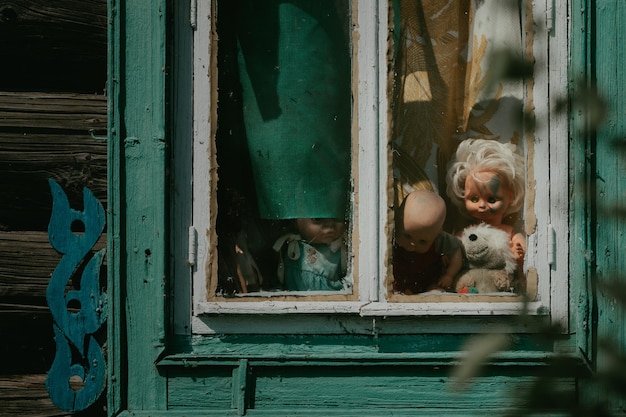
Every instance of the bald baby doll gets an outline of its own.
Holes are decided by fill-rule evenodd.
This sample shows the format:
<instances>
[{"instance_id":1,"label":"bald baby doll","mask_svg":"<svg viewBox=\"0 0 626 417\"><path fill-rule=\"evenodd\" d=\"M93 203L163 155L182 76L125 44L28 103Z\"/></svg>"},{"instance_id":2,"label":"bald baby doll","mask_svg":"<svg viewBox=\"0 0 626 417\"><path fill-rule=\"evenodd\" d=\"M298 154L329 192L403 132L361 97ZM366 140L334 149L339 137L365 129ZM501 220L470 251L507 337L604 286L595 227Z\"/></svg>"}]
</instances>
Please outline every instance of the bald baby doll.
<instances>
[{"instance_id":1,"label":"bald baby doll","mask_svg":"<svg viewBox=\"0 0 626 417\"><path fill-rule=\"evenodd\" d=\"M442 230L446 214L446 206L444 200L437 194L431 191L423 190L416 190L407 195L396 212L395 223L395 241L393 245L393 273L394 277L393 288L394 292L410 295L430 291L446 291L451 289L454 277L458 274L462 266L461 242L458 238Z\"/></svg>"}]
</instances>

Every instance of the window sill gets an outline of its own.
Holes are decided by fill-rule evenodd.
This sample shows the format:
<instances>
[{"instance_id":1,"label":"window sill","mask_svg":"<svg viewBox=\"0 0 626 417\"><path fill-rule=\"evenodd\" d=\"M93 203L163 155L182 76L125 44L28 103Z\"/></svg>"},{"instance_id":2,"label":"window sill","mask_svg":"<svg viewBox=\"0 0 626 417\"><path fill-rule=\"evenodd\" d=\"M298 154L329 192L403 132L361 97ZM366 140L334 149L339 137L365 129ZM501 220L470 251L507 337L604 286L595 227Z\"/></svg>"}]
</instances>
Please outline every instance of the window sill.
<instances>
[{"instance_id":1,"label":"window sill","mask_svg":"<svg viewBox=\"0 0 626 417\"><path fill-rule=\"evenodd\" d=\"M540 302L533 302L525 303L521 297L509 294L503 295L480 295L440 294L438 295L423 295L395 297L394 302L330 301L274 301L270 300L244 301L240 298L232 301L196 303L195 310L195 316L210 315L235 314L273 315L294 314L339 314L358 315L363 317L378 316L489 316L500 315L504 316L526 314L544 316L549 314L548 308Z\"/></svg>"},{"instance_id":2,"label":"window sill","mask_svg":"<svg viewBox=\"0 0 626 417\"><path fill-rule=\"evenodd\" d=\"M441 366L458 364L467 359L468 353L465 349L468 334L429 334L415 335L381 334L374 338L367 335L350 335L349 341L342 335L262 335L179 336L173 339L167 354L159 359L156 366L195 369L205 366L237 365L243 360L254 366L274 366L365 365L412 365ZM575 348L557 349L543 337L538 339L532 334L517 334L512 345L489 356L487 365L512 366L546 365L555 360L569 360L575 368L585 369L585 362Z\"/></svg>"}]
</instances>

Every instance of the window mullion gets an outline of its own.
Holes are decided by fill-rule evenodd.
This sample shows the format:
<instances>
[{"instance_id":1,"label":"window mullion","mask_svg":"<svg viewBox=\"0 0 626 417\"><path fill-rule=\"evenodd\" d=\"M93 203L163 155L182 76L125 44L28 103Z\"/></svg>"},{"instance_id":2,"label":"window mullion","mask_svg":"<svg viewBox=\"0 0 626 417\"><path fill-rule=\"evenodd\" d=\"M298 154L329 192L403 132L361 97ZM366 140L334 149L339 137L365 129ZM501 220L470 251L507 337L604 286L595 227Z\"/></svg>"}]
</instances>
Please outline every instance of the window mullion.
<instances>
[{"instance_id":1,"label":"window mullion","mask_svg":"<svg viewBox=\"0 0 626 417\"><path fill-rule=\"evenodd\" d=\"M354 227L359 232L353 233L354 247L358 248L355 267L358 278L360 299L364 301L377 301L379 296L379 281L381 265L379 248L381 244L379 203L380 197L380 154L379 149L381 122L380 118L379 83L379 49L371 47L378 44L378 6L375 2L353 2L357 21L354 26L357 32L355 45L356 63L353 72L356 76L354 85L356 136L356 142L353 146L356 156L354 217L356 221Z\"/></svg>"},{"instance_id":2,"label":"window mullion","mask_svg":"<svg viewBox=\"0 0 626 417\"><path fill-rule=\"evenodd\" d=\"M550 196L551 206L550 217L555 233L554 263L550 270L550 308L553 322L562 324L563 331L567 331L569 321L568 298L569 285L568 281L569 271L569 247L567 243L569 238L569 203L570 195L568 175L568 171L562 170L552 170L550 178ZM569 48L568 38L569 34L568 2L562 2L552 11L555 15L554 24L548 40L549 96L548 101L551 109L556 108L559 101L565 97L567 91ZM562 112L553 111L549 118L550 122L550 156L549 167L564 167L569 166L569 157L567 136L568 128L568 121L567 112ZM553 3L548 0L548 6Z\"/></svg>"}]
</instances>

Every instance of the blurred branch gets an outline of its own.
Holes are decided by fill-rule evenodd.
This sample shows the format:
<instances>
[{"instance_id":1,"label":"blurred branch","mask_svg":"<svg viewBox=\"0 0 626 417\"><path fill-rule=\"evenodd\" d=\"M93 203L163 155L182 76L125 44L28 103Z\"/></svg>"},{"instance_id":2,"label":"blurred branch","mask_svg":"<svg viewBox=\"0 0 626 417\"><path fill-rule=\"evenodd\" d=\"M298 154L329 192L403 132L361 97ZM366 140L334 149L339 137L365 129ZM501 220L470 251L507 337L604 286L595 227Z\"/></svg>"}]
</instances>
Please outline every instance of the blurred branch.
<instances>
[{"instance_id":1,"label":"blurred branch","mask_svg":"<svg viewBox=\"0 0 626 417\"><path fill-rule=\"evenodd\" d=\"M466 355L458 366L454 367L451 376L452 390L462 390L467 386L471 379L478 375L484 366L495 353L505 350L512 345L512 339L508 332L503 331L491 334L471 337L464 350Z\"/></svg>"}]
</instances>

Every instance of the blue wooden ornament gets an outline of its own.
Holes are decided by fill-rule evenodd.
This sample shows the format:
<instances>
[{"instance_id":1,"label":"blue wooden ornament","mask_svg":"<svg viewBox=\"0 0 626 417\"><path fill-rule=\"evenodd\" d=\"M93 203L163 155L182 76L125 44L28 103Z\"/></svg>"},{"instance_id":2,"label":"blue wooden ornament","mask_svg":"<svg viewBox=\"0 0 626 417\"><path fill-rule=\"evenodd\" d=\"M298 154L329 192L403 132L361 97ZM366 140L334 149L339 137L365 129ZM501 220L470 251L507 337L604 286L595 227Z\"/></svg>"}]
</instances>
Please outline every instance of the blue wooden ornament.
<instances>
[{"instance_id":1,"label":"blue wooden ornament","mask_svg":"<svg viewBox=\"0 0 626 417\"><path fill-rule=\"evenodd\" d=\"M100 270L105 254L105 249L100 250L87 260L88 256L104 230L105 222L105 210L89 189L85 187L83 194L84 208L82 212L71 208L66 194L56 182L49 180L53 201L52 212L48 230L50 244L63 255L53 273L48 286L46 296L48 305L53 316L56 348L55 358L46 380L46 387L54 404L64 411L78 411L86 409L98 399L104 390L106 378L106 367L103 349L94 336L106 321L106 295L100 288ZM80 273L79 289L66 291L67 284L71 278ZM84 227L84 232L77 233L72 230L72 225L79 221ZM73 388L70 384L70 380L80 380L79 388Z\"/></svg>"}]
</instances>

